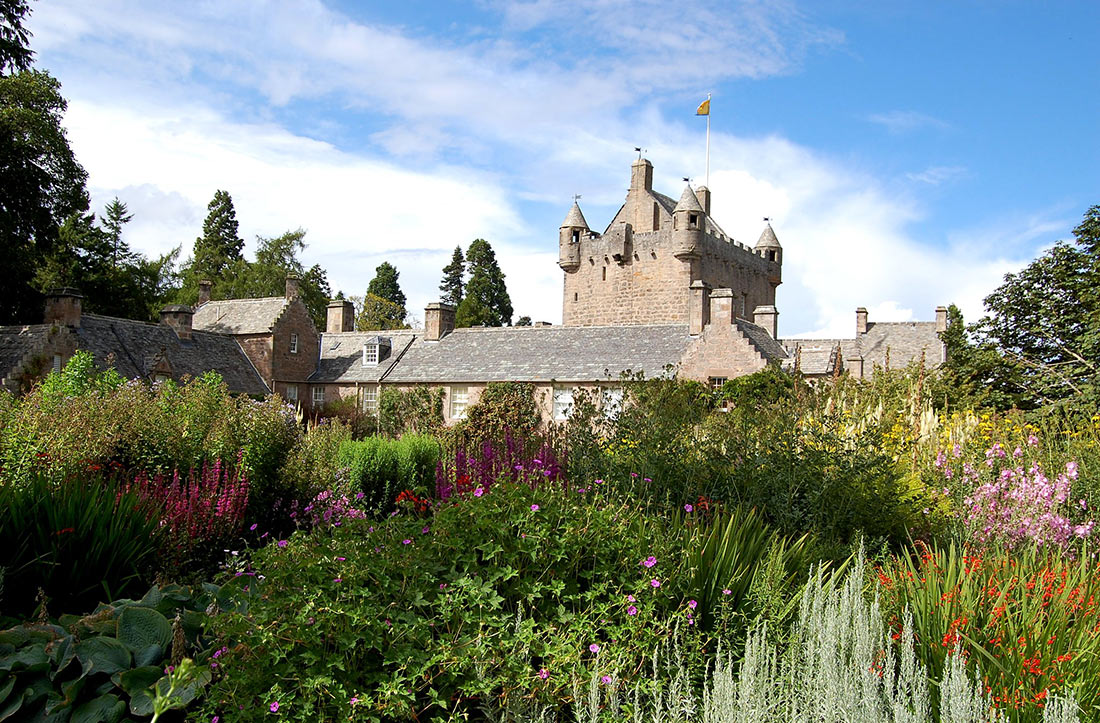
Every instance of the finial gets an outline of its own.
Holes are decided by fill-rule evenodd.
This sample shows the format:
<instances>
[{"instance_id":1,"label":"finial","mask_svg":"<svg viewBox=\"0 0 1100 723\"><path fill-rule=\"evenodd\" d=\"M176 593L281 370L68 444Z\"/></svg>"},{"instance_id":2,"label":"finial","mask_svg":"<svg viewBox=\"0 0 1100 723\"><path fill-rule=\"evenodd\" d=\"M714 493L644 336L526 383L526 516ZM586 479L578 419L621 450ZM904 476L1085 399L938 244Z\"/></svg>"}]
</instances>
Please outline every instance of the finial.
<instances>
[{"instance_id":1,"label":"finial","mask_svg":"<svg viewBox=\"0 0 1100 723\"><path fill-rule=\"evenodd\" d=\"M573 197L574 203L577 203L582 196L579 194L574 194Z\"/></svg>"}]
</instances>

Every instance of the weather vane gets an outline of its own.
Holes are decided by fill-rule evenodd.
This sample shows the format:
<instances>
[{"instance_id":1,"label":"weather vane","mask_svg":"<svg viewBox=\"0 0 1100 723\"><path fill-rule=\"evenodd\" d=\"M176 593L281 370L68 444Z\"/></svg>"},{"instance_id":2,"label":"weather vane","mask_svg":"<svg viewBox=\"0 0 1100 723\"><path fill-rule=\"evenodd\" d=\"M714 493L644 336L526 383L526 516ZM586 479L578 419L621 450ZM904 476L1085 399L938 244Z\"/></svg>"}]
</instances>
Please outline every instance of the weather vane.
<instances>
[{"instance_id":1,"label":"weather vane","mask_svg":"<svg viewBox=\"0 0 1100 723\"><path fill-rule=\"evenodd\" d=\"M638 160L641 160L644 152L646 150L640 147L634 147L634 149L638 154Z\"/></svg>"},{"instance_id":2,"label":"weather vane","mask_svg":"<svg viewBox=\"0 0 1100 723\"><path fill-rule=\"evenodd\" d=\"M573 197L573 199L575 203L579 201L579 200L582 196L579 194L574 194Z\"/></svg>"},{"instance_id":3,"label":"weather vane","mask_svg":"<svg viewBox=\"0 0 1100 723\"><path fill-rule=\"evenodd\" d=\"M770 222L771 218L769 217L765 217L762 219L766 222Z\"/></svg>"}]
</instances>

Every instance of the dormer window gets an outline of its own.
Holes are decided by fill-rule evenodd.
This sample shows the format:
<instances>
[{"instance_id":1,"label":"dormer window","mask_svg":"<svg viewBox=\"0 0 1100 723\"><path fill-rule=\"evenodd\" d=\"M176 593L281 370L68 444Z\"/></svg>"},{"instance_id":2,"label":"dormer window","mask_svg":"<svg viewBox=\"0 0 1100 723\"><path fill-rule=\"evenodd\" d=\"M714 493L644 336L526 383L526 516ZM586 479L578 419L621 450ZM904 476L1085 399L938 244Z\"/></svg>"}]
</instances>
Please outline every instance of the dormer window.
<instances>
[{"instance_id":1,"label":"dormer window","mask_svg":"<svg viewBox=\"0 0 1100 723\"><path fill-rule=\"evenodd\" d=\"M367 339L364 343L363 352L363 365L375 365L389 356L391 348L391 338L376 336Z\"/></svg>"}]
</instances>

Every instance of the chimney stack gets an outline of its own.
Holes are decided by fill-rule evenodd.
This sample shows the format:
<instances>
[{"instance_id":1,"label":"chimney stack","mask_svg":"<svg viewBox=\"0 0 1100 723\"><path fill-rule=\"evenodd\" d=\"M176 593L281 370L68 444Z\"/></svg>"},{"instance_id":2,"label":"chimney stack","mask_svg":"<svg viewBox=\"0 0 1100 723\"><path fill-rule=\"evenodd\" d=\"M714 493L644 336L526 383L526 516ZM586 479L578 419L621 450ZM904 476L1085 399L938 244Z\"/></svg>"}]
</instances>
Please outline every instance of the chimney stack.
<instances>
[{"instance_id":1,"label":"chimney stack","mask_svg":"<svg viewBox=\"0 0 1100 723\"><path fill-rule=\"evenodd\" d=\"M777 339L777 325L778 311L774 305L762 305L755 308L753 313L754 323L758 326L764 328L773 339Z\"/></svg>"},{"instance_id":2,"label":"chimney stack","mask_svg":"<svg viewBox=\"0 0 1100 723\"><path fill-rule=\"evenodd\" d=\"M868 310L864 307L858 307L856 311L856 332L857 336L866 334L868 330Z\"/></svg>"},{"instance_id":3,"label":"chimney stack","mask_svg":"<svg viewBox=\"0 0 1100 723\"><path fill-rule=\"evenodd\" d=\"M200 306L210 301L211 299L211 294L212 282L209 280L203 280L199 282L199 291L196 306Z\"/></svg>"},{"instance_id":4,"label":"chimney stack","mask_svg":"<svg viewBox=\"0 0 1100 723\"><path fill-rule=\"evenodd\" d=\"M706 186L699 186L695 191L696 196L706 215L711 216L711 194L709 190Z\"/></svg>"},{"instance_id":5,"label":"chimney stack","mask_svg":"<svg viewBox=\"0 0 1100 723\"><path fill-rule=\"evenodd\" d=\"M709 323L718 324L733 324L737 315L733 307L733 293L731 289L727 288L721 288L710 291L709 296Z\"/></svg>"},{"instance_id":6,"label":"chimney stack","mask_svg":"<svg viewBox=\"0 0 1100 723\"><path fill-rule=\"evenodd\" d=\"M326 333L350 332L354 330L354 307L351 301L342 300L337 299L329 302L327 306L326 325Z\"/></svg>"},{"instance_id":7,"label":"chimney stack","mask_svg":"<svg viewBox=\"0 0 1100 723\"><path fill-rule=\"evenodd\" d=\"M285 299L292 300L300 296L300 278L295 275L287 275L285 282Z\"/></svg>"},{"instance_id":8,"label":"chimney stack","mask_svg":"<svg viewBox=\"0 0 1100 723\"><path fill-rule=\"evenodd\" d=\"M455 329L455 307L446 303L434 302L428 304L425 309L425 341L437 341Z\"/></svg>"},{"instance_id":9,"label":"chimney stack","mask_svg":"<svg viewBox=\"0 0 1100 723\"><path fill-rule=\"evenodd\" d=\"M942 305L937 307L935 311L936 329L936 333L942 333L946 331L948 326L948 308Z\"/></svg>"},{"instance_id":10,"label":"chimney stack","mask_svg":"<svg viewBox=\"0 0 1100 723\"><path fill-rule=\"evenodd\" d=\"M160 311L160 319L161 323L170 327L174 330L178 338L182 341L192 341L192 325L193 311L191 307L184 305L167 305Z\"/></svg>"},{"instance_id":11,"label":"chimney stack","mask_svg":"<svg viewBox=\"0 0 1100 723\"><path fill-rule=\"evenodd\" d=\"M646 159L640 158L632 163L631 191L652 191L653 183L653 165Z\"/></svg>"},{"instance_id":12,"label":"chimney stack","mask_svg":"<svg viewBox=\"0 0 1100 723\"><path fill-rule=\"evenodd\" d=\"M80 329L82 312L82 296L76 289L68 288L59 288L49 291L46 295L46 299L44 319L44 323L50 324L54 323Z\"/></svg>"},{"instance_id":13,"label":"chimney stack","mask_svg":"<svg viewBox=\"0 0 1100 723\"><path fill-rule=\"evenodd\" d=\"M690 335L695 336L701 334L706 325L710 323L710 286L701 280L696 280L690 285L689 330Z\"/></svg>"}]
</instances>

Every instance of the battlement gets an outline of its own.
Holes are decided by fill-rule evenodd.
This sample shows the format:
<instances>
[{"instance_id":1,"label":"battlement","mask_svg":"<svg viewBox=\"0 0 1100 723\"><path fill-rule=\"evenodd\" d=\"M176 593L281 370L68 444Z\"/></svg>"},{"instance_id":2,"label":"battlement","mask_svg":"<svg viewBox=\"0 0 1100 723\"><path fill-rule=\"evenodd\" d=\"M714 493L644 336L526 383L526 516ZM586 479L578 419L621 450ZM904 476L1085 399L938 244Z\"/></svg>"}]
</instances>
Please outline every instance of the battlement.
<instances>
[{"instance_id":1,"label":"battlement","mask_svg":"<svg viewBox=\"0 0 1100 723\"><path fill-rule=\"evenodd\" d=\"M620 324L688 323L689 286L699 280L714 288L727 288L733 291L735 316L750 320L754 307L775 305L775 288L781 282L782 250L769 225L754 248L733 239L709 216L710 189L685 187L679 202L652 190L652 167L647 159L639 159L632 166L632 183L623 206L601 234L591 230L576 202L559 229L559 264L565 273L563 304L563 324L573 326Z\"/></svg>"}]
</instances>

